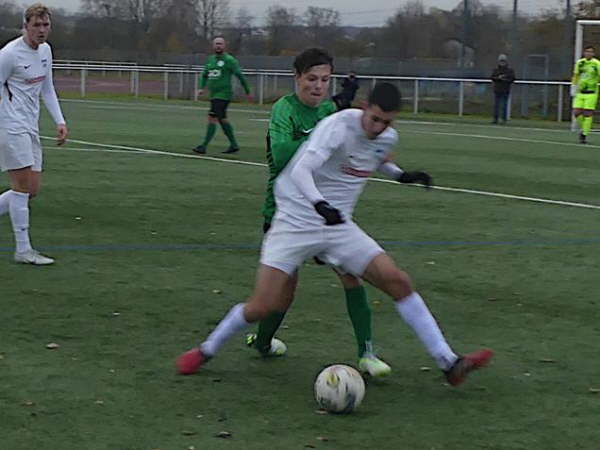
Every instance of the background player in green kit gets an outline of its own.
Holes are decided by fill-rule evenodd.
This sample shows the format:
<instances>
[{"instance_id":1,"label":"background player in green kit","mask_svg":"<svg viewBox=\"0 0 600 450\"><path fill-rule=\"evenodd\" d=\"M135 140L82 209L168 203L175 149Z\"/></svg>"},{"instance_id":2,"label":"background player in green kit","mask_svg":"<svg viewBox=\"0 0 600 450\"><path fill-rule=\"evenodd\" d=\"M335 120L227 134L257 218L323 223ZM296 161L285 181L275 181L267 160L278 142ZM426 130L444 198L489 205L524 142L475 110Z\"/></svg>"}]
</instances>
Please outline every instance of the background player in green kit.
<instances>
[{"instance_id":1,"label":"background player in green kit","mask_svg":"<svg viewBox=\"0 0 600 450\"><path fill-rule=\"evenodd\" d=\"M210 94L210 109L208 115L208 123L206 135L204 141L192 150L197 153L205 154L207 146L214 136L219 122L230 143L230 147L222 153L235 153L239 151L239 146L235 138L233 127L227 119L227 108L233 96L232 83L232 74L238 78L248 97L251 101L250 89L242 73L237 59L231 55L225 52L225 39L217 36L213 41L214 54L209 57L205 64L199 85L199 95L203 95L206 85Z\"/></svg>"},{"instance_id":2,"label":"background player in green kit","mask_svg":"<svg viewBox=\"0 0 600 450\"><path fill-rule=\"evenodd\" d=\"M328 95L330 79L333 66L333 58L322 49L311 48L298 55L294 62L296 92L280 98L273 106L267 138L267 157L270 175L267 186L267 193L263 209L264 222L263 231L268 231L276 209L273 186L275 180L305 141L318 122L336 111L336 107L332 100L324 100ZM391 368L374 354L371 341L371 311L367 301L366 291L359 278L336 271L345 289L348 312L353 325L358 345L359 365L360 370L374 376L384 376L390 373ZM274 336L287 311L277 311L259 323L258 333L247 335L247 344L254 347L265 356L279 356L285 354L286 346ZM290 278L286 291L289 306L293 298L298 278L297 274Z\"/></svg>"},{"instance_id":3,"label":"background player in green kit","mask_svg":"<svg viewBox=\"0 0 600 450\"><path fill-rule=\"evenodd\" d=\"M593 121L593 114L596 108L598 99L598 84L600 81L600 61L595 58L595 50L593 46L587 46L584 50L584 57L576 62L573 73L571 93L573 97L573 112L581 128L580 139L580 143L585 144L587 136L591 130Z\"/></svg>"}]
</instances>

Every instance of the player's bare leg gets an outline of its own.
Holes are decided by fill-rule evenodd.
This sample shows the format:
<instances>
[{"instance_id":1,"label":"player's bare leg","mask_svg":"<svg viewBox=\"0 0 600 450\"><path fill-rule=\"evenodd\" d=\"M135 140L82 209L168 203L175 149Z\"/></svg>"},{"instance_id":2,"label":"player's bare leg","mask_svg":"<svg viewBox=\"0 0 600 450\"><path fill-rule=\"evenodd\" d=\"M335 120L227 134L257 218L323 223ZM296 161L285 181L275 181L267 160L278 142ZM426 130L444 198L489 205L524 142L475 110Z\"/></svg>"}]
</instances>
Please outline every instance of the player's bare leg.
<instances>
[{"instance_id":1,"label":"player's bare leg","mask_svg":"<svg viewBox=\"0 0 600 450\"><path fill-rule=\"evenodd\" d=\"M437 364L444 372L449 383L455 386L463 382L469 372L486 365L494 354L489 350L482 350L463 356L459 356L454 353L446 341L437 323L421 297L414 289L410 278L407 273L399 269L388 255L382 253L374 258L368 266L364 274L365 279L395 299L396 309L405 322L410 326Z\"/></svg>"},{"instance_id":2,"label":"player's bare leg","mask_svg":"<svg viewBox=\"0 0 600 450\"><path fill-rule=\"evenodd\" d=\"M231 337L247 328L251 324L268 316L274 310L286 310L289 305L288 300L283 294L290 277L286 272L262 264L258 270L254 292L245 304L241 303L234 306L221 321L216 328L200 346L190 350L179 357L177 361L177 366L179 373L186 375L197 372L204 363L215 355L218 351Z\"/></svg>"},{"instance_id":3,"label":"player's bare leg","mask_svg":"<svg viewBox=\"0 0 600 450\"><path fill-rule=\"evenodd\" d=\"M246 335L246 345L256 348L262 356L269 357L277 357L285 355L287 351L287 347L285 343L274 336L276 332L282 322L289 307L293 302L298 281L298 274L297 272L291 277L290 277L284 288L285 304L289 306L284 310L275 309L266 319L259 322L258 333L250 333Z\"/></svg>"}]
</instances>

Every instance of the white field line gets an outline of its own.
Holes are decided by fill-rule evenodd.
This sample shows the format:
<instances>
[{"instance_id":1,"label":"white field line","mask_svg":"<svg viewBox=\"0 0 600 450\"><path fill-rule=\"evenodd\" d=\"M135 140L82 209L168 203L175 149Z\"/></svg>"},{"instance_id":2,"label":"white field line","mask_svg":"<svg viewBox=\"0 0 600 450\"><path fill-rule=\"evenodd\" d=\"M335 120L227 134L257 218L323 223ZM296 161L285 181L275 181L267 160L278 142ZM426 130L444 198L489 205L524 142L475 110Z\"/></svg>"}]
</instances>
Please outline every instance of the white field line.
<instances>
[{"instance_id":1,"label":"white field line","mask_svg":"<svg viewBox=\"0 0 600 450\"><path fill-rule=\"evenodd\" d=\"M476 190L460 188L439 186L431 187L436 190L454 192L508 199L563 206L600 210L600 205L596 205L583 203L524 196L494 192ZM68 140L73 143L98 147L105 149L115 149L135 152L169 156L182 158L199 159L242 165L265 167L268 165L262 163L205 156L169 152L128 146L103 144L78 140ZM371 181L399 185L395 181L377 178L370 178ZM54 140L54 138L41 135L41 139ZM409 186L422 187L419 185L407 185ZM68 150L67 146L64 150Z\"/></svg>"}]
</instances>

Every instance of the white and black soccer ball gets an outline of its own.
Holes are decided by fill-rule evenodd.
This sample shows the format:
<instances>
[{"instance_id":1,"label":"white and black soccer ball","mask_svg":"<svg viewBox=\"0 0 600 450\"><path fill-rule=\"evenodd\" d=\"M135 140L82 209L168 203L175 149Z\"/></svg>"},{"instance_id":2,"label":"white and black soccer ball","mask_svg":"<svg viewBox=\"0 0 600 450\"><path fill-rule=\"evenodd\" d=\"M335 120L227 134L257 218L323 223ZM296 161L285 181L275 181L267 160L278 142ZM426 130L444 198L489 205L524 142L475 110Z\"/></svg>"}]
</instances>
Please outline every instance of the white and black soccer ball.
<instances>
[{"instance_id":1,"label":"white and black soccer ball","mask_svg":"<svg viewBox=\"0 0 600 450\"><path fill-rule=\"evenodd\" d=\"M322 370L317 377L314 387L314 392L317 403L323 409L329 412L341 414L348 414L355 410L361 403L364 397L365 391L365 384L363 378L357 370L347 365L331 365Z\"/></svg>"}]
</instances>

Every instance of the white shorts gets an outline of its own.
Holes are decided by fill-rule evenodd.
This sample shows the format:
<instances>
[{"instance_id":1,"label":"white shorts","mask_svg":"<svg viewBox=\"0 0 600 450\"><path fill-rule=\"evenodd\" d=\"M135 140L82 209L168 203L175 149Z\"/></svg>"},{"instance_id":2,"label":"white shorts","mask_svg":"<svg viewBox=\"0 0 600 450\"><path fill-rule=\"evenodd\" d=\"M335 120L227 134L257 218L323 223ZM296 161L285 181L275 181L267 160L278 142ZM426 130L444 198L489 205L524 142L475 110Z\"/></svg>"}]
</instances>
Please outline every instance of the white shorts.
<instances>
[{"instance_id":1,"label":"white shorts","mask_svg":"<svg viewBox=\"0 0 600 450\"><path fill-rule=\"evenodd\" d=\"M339 268L344 272L357 276L362 276L368 265L375 257L385 251L353 221L334 226L296 226L284 221L275 219L270 229L265 236L262 246L260 263L281 270L291 275L297 270L304 261L312 257L316 256L324 262Z\"/></svg>"},{"instance_id":2,"label":"white shorts","mask_svg":"<svg viewBox=\"0 0 600 450\"><path fill-rule=\"evenodd\" d=\"M43 162L41 143L38 135L25 132L16 134L10 133L5 130L0 130L0 168L3 172L28 167L37 172L42 172L42 160Z\"/></svg>"}]
</instances>

